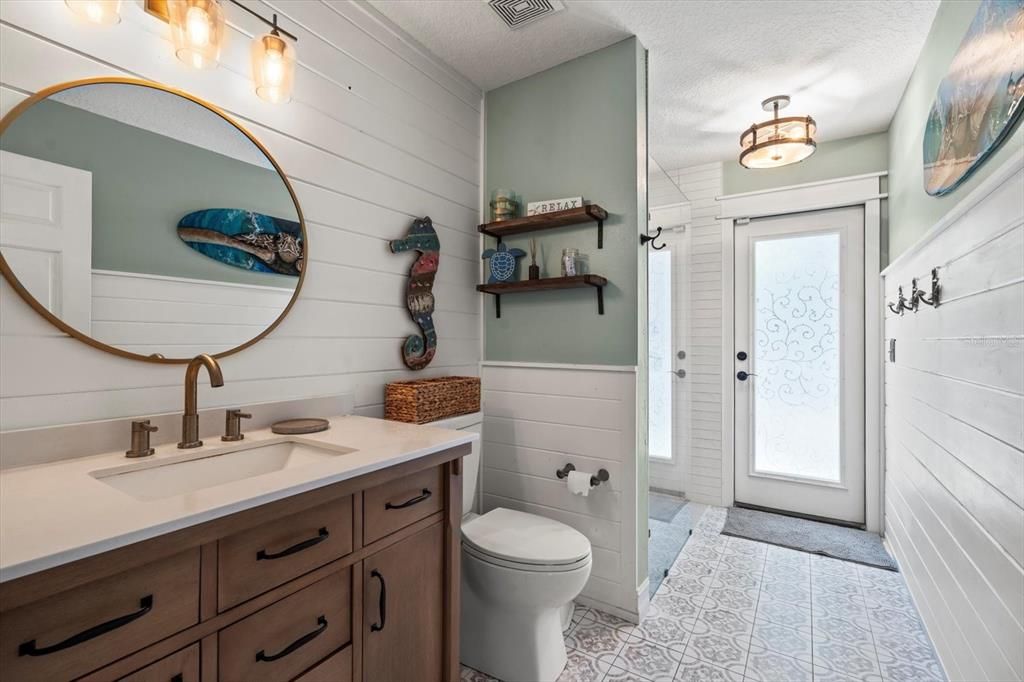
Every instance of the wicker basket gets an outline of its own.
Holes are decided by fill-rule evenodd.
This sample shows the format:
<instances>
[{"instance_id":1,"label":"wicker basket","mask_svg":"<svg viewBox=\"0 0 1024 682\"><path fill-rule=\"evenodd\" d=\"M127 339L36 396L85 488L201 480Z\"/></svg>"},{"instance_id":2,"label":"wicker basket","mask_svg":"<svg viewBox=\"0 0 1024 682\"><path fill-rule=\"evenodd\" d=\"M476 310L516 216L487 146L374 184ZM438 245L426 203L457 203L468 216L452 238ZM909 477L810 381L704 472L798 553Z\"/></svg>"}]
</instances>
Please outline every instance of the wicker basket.
<instances>
[{"instance_id":1,"label":"wicker basket","mask_svg":"<svg viewBox=\"0 0 1024 682\"><path fill-rule=\"evenodd\" d=\"M481 391L479 377L448 376L435 378L390 383L386 385L385 404L385 419L420 424L436 421L450 417L479 411Z\"/></svg>"}]
</instances>

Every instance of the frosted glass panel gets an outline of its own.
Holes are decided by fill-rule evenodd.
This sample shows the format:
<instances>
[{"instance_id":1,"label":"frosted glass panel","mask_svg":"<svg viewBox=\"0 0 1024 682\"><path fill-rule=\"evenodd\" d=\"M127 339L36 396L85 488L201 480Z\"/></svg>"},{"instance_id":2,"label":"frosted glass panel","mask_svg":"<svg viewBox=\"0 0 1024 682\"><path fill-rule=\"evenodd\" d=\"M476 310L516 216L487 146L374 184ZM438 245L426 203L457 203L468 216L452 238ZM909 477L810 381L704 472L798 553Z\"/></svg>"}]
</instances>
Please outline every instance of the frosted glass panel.
<instances>
[{"instance_id":1,"label":"frosted glass panel","mask_svg":"<svg viewBox=\"0 0 1024 682\"><path fill-rule=\"evenodd\" d=\"M836 232L756 241L754 245L754 274L755 292L753 370L754 460L754 471L837 482L841 479L840 434L840 236Z\"/></svg>"},{"instance_id":2,"label":"frosted glass panel","mask_svg":"<svg viewBox=\"0 0 1024 682\"><path fill-rule=\"evenodd\" d=\"M656 252L650 252L648 260L649 354L649 457L656 459L672 459L672 327L673 323L672 310L671 269L672 265L671 252L667 249Z\"/></svg>"}]
</instances>

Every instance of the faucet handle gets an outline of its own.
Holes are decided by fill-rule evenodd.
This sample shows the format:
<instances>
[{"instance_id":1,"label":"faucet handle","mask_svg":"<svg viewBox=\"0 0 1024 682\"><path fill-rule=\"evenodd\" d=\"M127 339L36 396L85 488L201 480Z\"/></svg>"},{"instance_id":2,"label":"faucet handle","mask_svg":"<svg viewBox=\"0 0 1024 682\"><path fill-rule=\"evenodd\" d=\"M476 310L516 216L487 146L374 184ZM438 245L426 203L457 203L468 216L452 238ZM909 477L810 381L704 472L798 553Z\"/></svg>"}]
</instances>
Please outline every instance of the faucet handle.
<instances>
[{"instance_id":1,"label":"faucet handle","mask_svg":"<svg viewBox=\"0 0 1024 682\"><path fill-rule=\"evenodd\" d=\"M230 442L242 440L245 436L241 432L240 420L253 418L251 413L245 413L238 409L230 409L226 411L225 426L225 433L221 438L222 441Z\"/></svg>"},{"instance_id":2,"label":"faucet handle","mask_svg":"<svg viewBox=\"0 0 1024 682\"><path fill-rule=\"evenodd\" d=\"M131 445L130 449L126 451L126 456L132 458L148 456L154 454L155 450L150 445L150 433L158 431L158 427L151 424L149 419L131 422Z\"/></svg>"}]
</instances>

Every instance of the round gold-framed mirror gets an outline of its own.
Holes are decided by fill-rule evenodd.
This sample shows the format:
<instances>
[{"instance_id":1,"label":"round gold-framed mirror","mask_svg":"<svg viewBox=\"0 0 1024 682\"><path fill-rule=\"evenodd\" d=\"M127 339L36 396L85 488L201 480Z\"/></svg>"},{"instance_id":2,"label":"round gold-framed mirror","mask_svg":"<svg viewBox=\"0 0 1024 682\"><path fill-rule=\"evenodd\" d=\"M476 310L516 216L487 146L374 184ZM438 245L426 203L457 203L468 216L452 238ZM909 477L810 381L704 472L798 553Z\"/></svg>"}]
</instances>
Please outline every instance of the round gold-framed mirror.
<instances>
[{"instance_id":1,"label":"round gold-framed mirror","mask_svg":"<svg viewBox=\"0 0 1024 682\"><path fill-rule=\"evenodd\" d=\"M160 363L184 363L201 352L223 358L255 344L277 327L295 304L305 278L308 249L307 229L295 191L278 163L258 139L219 108L185 92L154 82L132 78L102 77L67 82L44 89L16 105L0 119L0 271L13 290L38 313L62 331L91 346L127 358Z\"/></svg>"}]
</instances>

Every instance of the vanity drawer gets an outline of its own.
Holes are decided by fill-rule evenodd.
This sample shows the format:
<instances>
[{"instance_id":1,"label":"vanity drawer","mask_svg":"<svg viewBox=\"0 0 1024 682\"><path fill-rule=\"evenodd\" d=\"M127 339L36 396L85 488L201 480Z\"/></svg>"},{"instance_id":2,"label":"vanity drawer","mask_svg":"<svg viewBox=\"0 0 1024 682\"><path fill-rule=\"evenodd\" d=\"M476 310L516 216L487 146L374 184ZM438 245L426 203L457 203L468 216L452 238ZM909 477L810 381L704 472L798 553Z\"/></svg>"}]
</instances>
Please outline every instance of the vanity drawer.
<instances>
[{"instance_id":1,"label":"vanity drawer","mask_svg":"<svg viewBox=\"0 0 1024 682\"><path fill-rule=\"evenodd\" d=\"M2 614L0 620L0 667L6 679L23 681L34 680L62 680L77 677L197 623L199 619L199 549L193 549L138 568L74 588Z\"/></svg>"},{"instance_id":2,"label":"vanity drawer","mask_svg":"<svg viewBox=\"0 0 1024 682\"><path fill-rule=\"evenodd\" d=\"M364 491L364 545L375 541L404 527L443 509L444 502L443 471L441 466L421 471Z\"/></svg>"},{"instance_id":3,"label":"vanity drawer","mask_svg":"<svg viewBox=\"0 0 1024 682\"><path fill-rule=\"evenodd\" d=\"M332 655L296 679L294 682L352 682L352 646L350 645Z\"/></svg>"},{"instance_id":4,"label":"vanity drawer","mask_svg":"<svg viewBox=\"0 0 1024 682\"><path fill-rule=\"evenodd\" d=\"M222 539L218 544L218 610L222 611L352 552L352 496L347 496L328 503Z\"/></svg>"},{"instance_id":5,"label":"vanity drawer","mask_svg":"<svg viewBox=\"0 0 1024 682\"><path fill-rule=\"evenodd\" d=\"M117 682L200 682L200 644L196 643L188 647L163 658L121 679Z\"/></svg>"},{"instance_id":6,"label":"vanity drawer","mask_svg":"<svg viewBox=\"0 0 1024 682\"><path fill-rule=\"evenodd\" d=\"M351 641L351 568L346 568L230 626L219 633L219 678L224 682L259 680L263 682L290 680Z\"/></svg>"}]
</instances>

